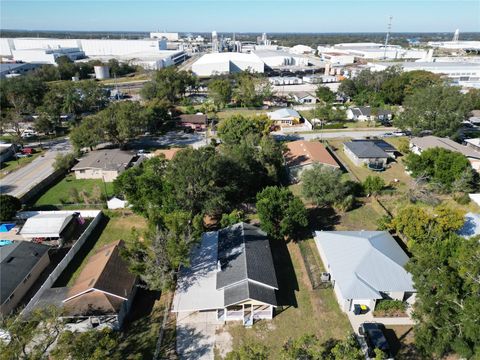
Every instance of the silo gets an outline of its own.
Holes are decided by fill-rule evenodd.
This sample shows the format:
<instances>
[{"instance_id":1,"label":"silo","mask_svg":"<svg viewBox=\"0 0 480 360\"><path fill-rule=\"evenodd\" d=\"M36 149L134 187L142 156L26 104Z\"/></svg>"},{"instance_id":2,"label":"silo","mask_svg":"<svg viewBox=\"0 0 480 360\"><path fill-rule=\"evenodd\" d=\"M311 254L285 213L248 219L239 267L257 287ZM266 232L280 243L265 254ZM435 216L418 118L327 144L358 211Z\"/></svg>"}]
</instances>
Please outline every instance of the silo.
<instances>
[{"instance_id":1,"label":"silo","mask_svg":"<svg viewBox=\"0 0 480 360\"><path fill-rule=\"evenodd\" d=\"M101 79L106 79L110 78L109 67L107 66L94 66L95 75L96 79L103 80Z\"/></svg>"}]
</instances>

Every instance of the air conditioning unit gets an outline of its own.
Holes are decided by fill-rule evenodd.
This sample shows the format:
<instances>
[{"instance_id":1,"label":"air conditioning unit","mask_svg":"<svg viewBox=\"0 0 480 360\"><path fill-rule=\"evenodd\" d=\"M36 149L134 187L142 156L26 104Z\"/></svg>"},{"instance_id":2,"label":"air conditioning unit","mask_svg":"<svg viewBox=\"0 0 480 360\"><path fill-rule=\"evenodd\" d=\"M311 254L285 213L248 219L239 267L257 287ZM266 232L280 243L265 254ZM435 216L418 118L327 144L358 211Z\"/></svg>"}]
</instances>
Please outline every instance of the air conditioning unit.
<instances>
[{"instance_id":1,"label":"air conditioning unit","mask_svg":"<svg viewBox=\"0 0 480 360\"><path fill-rule=\"evenodd\" d=\"M331 273L323 272L321 275L321 281L324 282L329 282L331 277L330 274Z\"/></svg>"}]
</instances>

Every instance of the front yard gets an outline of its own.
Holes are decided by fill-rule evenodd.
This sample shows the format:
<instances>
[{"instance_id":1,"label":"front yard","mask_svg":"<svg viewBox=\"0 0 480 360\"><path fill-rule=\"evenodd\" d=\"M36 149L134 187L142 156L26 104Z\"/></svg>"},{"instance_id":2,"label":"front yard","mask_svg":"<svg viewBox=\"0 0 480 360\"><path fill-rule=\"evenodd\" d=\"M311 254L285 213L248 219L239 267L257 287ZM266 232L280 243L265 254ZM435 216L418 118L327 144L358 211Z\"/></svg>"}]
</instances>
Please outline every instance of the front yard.
<instances>
[{"instance_id":1,"label":"front yard","mask_svg":"<svg viewBox=\"0 0 480 360\"><path fill-rule=\"evenodd\" d=\"M232 335L233 349L246 342L261 343L269 348L269 359L279 359L282 346L289 338L297 338L305 334L315 334L322 342L332 339L343 339L351 330L347 317L341 312L339 308L331 288L311 290L308 277L304 269L298 245L290 242L283 250L278 246L272 246L272 252L275 258L277 275L281 292L278 301L285 305L271 321L260 321L249 329L238 323L227 324L226 330Z\"/></svg>"}]
</instances>

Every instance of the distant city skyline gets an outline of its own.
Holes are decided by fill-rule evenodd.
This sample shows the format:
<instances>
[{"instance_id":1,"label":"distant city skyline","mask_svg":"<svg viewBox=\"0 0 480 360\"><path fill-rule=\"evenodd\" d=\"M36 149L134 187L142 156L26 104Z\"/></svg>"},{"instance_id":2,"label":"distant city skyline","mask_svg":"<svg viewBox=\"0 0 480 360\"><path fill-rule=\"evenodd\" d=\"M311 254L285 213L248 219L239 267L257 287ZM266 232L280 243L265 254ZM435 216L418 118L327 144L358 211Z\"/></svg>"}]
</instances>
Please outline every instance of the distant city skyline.
<instances>
[{"instance_id":1,"label":"distant city skyline","mask_svg":"<svg viewBox=\"0 0 480 360\"><path fill-rule=\"evenodd\" d=\"M97 1L79 0L48 1L40 0L1 0L1 29L70 31L138 31L209 32L213 30L220 32L300 32L308 33L337 32L386 32L389 15L393 16L392 32L453 32L459 27L460 33L480 31L480 1L474 0L455 1L449 0L423 1L408 0L348 1L301 0L297 1L284 0L236 1L231 0L163 1L101 0Z\"/></svg>"}]
</instances>

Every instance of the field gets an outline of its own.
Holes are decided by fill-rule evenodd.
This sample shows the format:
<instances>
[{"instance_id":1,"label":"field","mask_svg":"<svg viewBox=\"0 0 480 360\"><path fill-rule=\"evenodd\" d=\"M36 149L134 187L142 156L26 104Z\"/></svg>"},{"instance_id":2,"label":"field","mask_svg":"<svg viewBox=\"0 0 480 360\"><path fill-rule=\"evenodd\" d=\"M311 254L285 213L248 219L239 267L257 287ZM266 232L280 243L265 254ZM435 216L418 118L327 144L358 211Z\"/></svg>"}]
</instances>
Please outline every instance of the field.
<instances>
[{"instance_id":1,"label":"field","mask_svg":"<svg viewBox=\"0 0 480 360\"><path fill-rule=\"evenodd\" d=\"M104 196L113 196L113 183L105 183L99 179L76 180L73 174L70 174L50 188L38 198L34 205L36 207L51 206L64 208L73 207L71 208L87 207L102 208L105 204Z\"/></svg>"}]
</instances>

